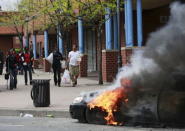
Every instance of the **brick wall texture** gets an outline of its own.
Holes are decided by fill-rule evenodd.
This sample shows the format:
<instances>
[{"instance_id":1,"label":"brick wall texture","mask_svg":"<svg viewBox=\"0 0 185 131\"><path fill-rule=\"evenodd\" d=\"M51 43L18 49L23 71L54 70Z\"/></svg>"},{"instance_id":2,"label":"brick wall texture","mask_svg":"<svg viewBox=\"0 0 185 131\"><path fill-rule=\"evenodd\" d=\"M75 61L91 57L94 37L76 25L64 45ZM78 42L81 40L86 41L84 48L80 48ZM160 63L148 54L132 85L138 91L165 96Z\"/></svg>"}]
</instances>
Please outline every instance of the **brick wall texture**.
<instances>
[{"instance_id":1,"label":"brick wall texture","mask_svg":"<svg viewBox=\"0 0 185 131\"><path fill-rule=\"evenodd\" d=\"M109 51L103 50L102 53L102 69L103 81L108 82L112 82L115 78L117 73L118 67L118 52L116 51L112 51L114 50Z\"/></svg>"},{"instance_id":2,"label":"brick wall texture","mask_svg":"<svg viewBox=\"0 0 185 131\"><path fill-rule=\"evenodd\" d=\"M131 48L123 48L121 49L122 61L122 66L124 66L130 63L130 59L133 52L133 49Z\"/></svg>"},{"instance_id":3,"label":"brick wall texture","mask_svg":"<svg viewBox=\"0 0 185 131\"><path fill-rule=\"evenodd\" d=\"M9 34L14 35L18 34L17 33L16 29L13 27L4 26L0 26L0 35L11 35ZM23 32L22 27L18 27L18 29L19 33Z\"/></svg>"},{"instance_id":4,"label":"brick wall texture","mask_svg":"<svg viewBox=\"0 0 185 131\"><path fill-rule=\"evenodd\" d=\"M87 55L83 55L80 63L80 77L87 77L88 63L87 64L88 60L88 56Z\"/></svg>"},{"instance_id":5,"label":"brick wall texture","mask_svg":"<svg viewBox=\"0 0 185 131\"><path fill-rule=\"evenodd\" d=\"M33 63L33 67L34 69L38 69L39 68L39 64L40 64L38 59L34 59Z\"/></svg>"},{"instance_id":6,"label":"brick wall texture","mask_svg":"<svg viewBox=\"0 0 185 131\"><path fill-rule=\"evenodd\" d=\"M51 70L51 64L45 59L43 59L43 64L45 73L46 72L50 72Z\"/></svg>"},{"instance_id":7,"label":"brick wall texture","mask_svg":"<svg viewBox=\"0 0 185 131\"><path fill-rule=\"evenodd\" d=\"M12 48L13 48L13 41L12 36L0 36L0 50L3 51L4 55L6 55L8 51Z\"/></svg>"}]
</instances>

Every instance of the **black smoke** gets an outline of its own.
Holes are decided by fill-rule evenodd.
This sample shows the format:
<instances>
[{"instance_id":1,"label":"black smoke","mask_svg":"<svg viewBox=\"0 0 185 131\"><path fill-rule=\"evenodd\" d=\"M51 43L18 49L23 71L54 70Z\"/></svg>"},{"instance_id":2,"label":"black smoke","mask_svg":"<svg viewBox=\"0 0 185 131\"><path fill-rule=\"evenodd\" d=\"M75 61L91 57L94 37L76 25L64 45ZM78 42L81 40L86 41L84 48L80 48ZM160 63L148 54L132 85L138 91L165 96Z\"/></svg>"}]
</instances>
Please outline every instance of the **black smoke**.
<instances>
[{"instance_id":1,"label":"black smoke","mask_svg":"<svg viewBox=\"0 0 185 131\"><path fill-rule=\"evenodd\" d=\"M123 78L127 78L132 80L133 82L133 87L138 86L140 86L152 88L157 88L165 85L166 86L171 86L174 82L173 74L177 72L181 72L181 73L185 72L185 4L181 4L180 2L175 2L170 6L171 10L171 15L168 23L163 27L159 29L155 32L151 33L146 44L147 46L142 49L138 50L135 51L131 59L131 64L127 66L122 68L122 71L118 74L117 78L116 83L113 87L120 87L120 80Z\"/></svg>"}]
</instances>

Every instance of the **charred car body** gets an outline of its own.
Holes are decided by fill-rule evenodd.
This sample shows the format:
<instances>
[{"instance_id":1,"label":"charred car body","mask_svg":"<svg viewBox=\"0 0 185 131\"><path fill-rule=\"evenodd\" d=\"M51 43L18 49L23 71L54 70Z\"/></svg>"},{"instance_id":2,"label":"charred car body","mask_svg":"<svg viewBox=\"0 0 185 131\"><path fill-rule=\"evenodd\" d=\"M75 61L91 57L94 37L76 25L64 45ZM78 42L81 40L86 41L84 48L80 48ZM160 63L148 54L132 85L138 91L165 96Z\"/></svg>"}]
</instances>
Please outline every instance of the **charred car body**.
<instances>
[{"instance_id":1,"label":"charred car body","mask_svg":"<svg viewBox=\"0 0 185 131\"><path fill-rule=\"evenodd\" d=\"M127 92L127 96L128 102L123 101L119 102L117 106L119 106L118 110L112 112L114 117L114 121L116 121L116 125L128 125L159 126L181 127L185 127L185 75L180 73L174 75L176 81L174 86L169 87L157 88L158 89L149 88L133 89ZM70 105L70 114L73 119L77 119L81 122L85 122L95 124L109 124L106 118L108 114L106 111L98 107L91 108L88 106L89 102L87 102L88 97L94 98L100 94L97 92L92 92L87 94L86 94L79 97L74 100L73 104Z\"/></svg>"}]
</instances>

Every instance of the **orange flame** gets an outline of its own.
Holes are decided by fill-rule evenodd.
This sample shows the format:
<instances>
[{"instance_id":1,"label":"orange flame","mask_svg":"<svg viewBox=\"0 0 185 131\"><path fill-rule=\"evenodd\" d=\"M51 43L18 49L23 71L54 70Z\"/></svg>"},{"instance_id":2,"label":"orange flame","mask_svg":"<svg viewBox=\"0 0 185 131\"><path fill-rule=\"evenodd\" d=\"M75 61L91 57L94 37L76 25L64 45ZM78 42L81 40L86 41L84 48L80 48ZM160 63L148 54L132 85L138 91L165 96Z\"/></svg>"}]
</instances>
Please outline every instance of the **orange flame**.
<instances>
[{"instance_id":1,"label":"orange flame","mask_svg":"<svg viewBox=\"0 0 185 131\"><path fill-rule=\"evenodd\" d=\"M108 125L122 125L122 123L117 122L114 117L113 113L117 111L118 111L120 103L123 101L128 102L128 99L126 99L126 94L124 92L124 87L120 87L110 91L107 91L103 93L88 104L88 106L91 110L92 109L96 107L100 108L103 111L107 112L108 114L104 119L106 120Z\"/></svg>"}]
</instances>

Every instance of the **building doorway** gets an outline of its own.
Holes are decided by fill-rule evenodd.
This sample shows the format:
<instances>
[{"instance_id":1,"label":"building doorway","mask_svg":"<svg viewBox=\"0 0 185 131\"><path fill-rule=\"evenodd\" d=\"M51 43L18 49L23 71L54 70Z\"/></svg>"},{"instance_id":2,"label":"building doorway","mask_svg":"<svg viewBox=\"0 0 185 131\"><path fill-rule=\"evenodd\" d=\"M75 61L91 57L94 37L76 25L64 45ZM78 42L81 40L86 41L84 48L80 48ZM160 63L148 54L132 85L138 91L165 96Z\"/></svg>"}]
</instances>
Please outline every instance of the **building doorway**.
<instances>
[{"instance_id":1,"label":"building doorway","mask_svg":"<svg viewBox=\"0 0 185 131\"><path fill-rule=\"evenodd\" d=\"M95 31L91 29L86 29L86 34L85 32L86 36L86 46L85 51L88 56L88 72L92 72L97 71L97 67L96 54L96 46L95 35Z\"/></svg>"}]
</instances>

